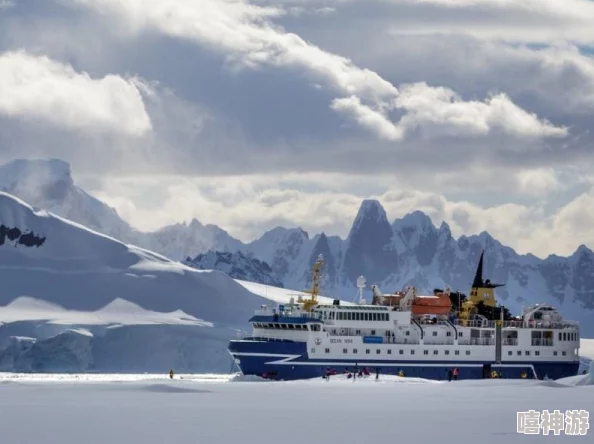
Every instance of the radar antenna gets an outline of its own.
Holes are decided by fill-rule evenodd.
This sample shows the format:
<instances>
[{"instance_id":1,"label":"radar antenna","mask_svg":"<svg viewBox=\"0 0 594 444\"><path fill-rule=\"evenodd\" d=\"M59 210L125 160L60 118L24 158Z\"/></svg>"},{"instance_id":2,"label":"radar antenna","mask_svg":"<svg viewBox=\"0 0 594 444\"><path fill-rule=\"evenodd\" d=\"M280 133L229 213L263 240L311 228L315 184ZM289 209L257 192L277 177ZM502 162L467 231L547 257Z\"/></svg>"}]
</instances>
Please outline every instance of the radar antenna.
<instances>
[{"instance_id":1,"label":"radar antenna","mask_svg":"<svg viewBox=\"0 0 594 444\"><path fill-rule=\"evenodd\" d=\"M359 276L357 280L358 296L358 304L361 305L365 302L363 298L363 291L366 287L367 283L366 278L363 276Z\"/></svg>"}]
</instances>

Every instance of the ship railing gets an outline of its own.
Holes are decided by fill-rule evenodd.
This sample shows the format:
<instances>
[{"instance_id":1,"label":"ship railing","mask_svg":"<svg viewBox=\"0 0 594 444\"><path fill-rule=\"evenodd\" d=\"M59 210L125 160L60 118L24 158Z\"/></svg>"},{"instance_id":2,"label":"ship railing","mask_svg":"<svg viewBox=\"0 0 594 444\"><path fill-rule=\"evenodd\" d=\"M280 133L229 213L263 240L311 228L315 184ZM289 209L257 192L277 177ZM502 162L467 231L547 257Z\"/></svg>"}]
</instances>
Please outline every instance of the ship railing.
<instances>
[{"instance_id":1,"label":"ship railing","mask_svg":"<svg viewBox=\"0 0 594 444\"><path fill-rule=\"evenodd\" d=\"M579 322L573 321L527 321L518 320L516 321L503 321L502 326L504 328L536 328L559 329L571 328L579 326ZM488 321L482 320L471 320L467 321L458 319L455 323L458 326L474 328L496 328L496 321L492 320Z\"/></svg>"},{"instance_id":2,"label":"ship railing","mask_svg":"<svg viewBox=\"0 0 594 444\"><path fill-rule=\"evenodd\" d=\"M462 339L459 339L458 342L459 345L477 345L486 346L495 345L495 338L466 338Z\"/></svg>"},{"instance_id":3,"label":"ship railing","mask_svg":"<svg viewBox=\"0 0 594 444\"><path fill-rule=\"evenodd\" d=\"M517 346L518 344L518 339L516 338L504 338L502 341L502 345L513 346Z\"/></svg>"},{"instance_id":4,"label":"ship railing","mask_svg":"<svg viewBox=\"0 0 594 444\"><path fill-rule=\"evenodd\" d=\"M315 313L300 311L284 311L280 312L277 310L273 311L272 309L268 308L266 309L261 309L255 310L255 316L273 316L279 319L288 318L302 318L313 319L320 320L320 313Z\"/></svg>"},{"instance_id":5,"label":"ship railing","mask_svg":"<svg viewBox=\"0 0 594 444\"><path fill-rule=\"evenodd\" d=\"M281 338L273 336L260 334L256 335L249 333L238 334L237 337L238 340L251 340L263 342L292 342L292 339Z\"/></svg>"},{"instance_id":6,"label":"ship railing","mask_svg":"<svg viewBox=\"0 0 594 444\"><path fill-rule=\"evenodd\" d=\"M438 340L424 339L424 345L454 345L454 341L453 339L449 339L443 340L444 339Z\"/></svg>"},{"instance_id":7,"label":"ship railing","mask_svg":"<svg viewBox=\"0 0 594 444\"><path fill-rule=\"evenodd\" d=\"M553 339L546 339L540 338L542 339L535 338L533 339L532 340L532 345L535 346L553 346Z\"/></svg>"}]
</instances>

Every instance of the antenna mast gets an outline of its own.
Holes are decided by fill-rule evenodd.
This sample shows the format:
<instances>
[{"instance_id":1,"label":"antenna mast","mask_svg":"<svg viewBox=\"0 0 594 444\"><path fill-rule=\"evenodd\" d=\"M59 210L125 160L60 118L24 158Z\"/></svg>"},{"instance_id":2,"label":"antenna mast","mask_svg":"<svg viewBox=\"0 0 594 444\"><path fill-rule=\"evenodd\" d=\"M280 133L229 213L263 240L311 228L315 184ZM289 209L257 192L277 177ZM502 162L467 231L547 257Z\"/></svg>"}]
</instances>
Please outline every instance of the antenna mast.
<instances>
[{"instance_id":1,"label":"antenna mast","mask_svg":"<svg viewBox=\"0 0 594 444\"><path fill-rule=\"evenodd\" d=\"M357 280L358 294L358 304L361 305L364 300L363 297L363 291L366 287L367 281L366 283L366 279L364 276L360 276Z\"/></svg>"}]
</instances>

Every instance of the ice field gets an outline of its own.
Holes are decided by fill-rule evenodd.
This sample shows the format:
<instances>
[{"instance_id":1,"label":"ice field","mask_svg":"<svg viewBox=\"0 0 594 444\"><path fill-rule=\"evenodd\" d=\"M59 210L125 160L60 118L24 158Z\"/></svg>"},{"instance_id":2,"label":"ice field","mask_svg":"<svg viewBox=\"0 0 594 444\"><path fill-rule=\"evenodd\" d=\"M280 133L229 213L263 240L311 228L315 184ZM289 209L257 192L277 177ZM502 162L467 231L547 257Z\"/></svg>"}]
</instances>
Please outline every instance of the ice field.
<instances>
[{"instance_id":1,"label":"ice field","mask_svg":"<svg viewBox=\"0 0 594 444\"><path fill-rule=\"evenodd\" d=\"M538 442L592 442L593 430L583 436L529 436L517 433L516 412L531 410L587 410L594 413L594 385L580 385L593 382L587 374L560 381L496 380L440 382L406 378L386 377L351 380L335 376L330 381L320 380L289 382L257 381L229 375L176 375L173 381L164 375L31 375L0 373L0 443L5 444L88 444L239 443L279 443L288 444L319 443L373 443L402 442L429 443L478 442L482 444Z\"/></svg>"}]
</instances>

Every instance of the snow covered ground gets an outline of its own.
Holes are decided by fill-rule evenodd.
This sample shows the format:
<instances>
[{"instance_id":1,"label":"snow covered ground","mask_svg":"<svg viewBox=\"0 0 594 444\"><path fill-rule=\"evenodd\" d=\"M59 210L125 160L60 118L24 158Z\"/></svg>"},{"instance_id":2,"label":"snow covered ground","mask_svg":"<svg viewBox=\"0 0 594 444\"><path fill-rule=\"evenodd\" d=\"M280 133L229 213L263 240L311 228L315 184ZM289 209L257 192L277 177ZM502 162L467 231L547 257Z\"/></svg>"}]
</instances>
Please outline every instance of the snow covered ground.
<instances>
[{"instance_id":1,"label":"snow covered ground","mask_svg":"<svg viewBox=\"0 0 594 444\"><path fill-rule=\"evenodd\" d=\"M253 382L224 375L182 375L184 379L169 380L166 375L24 375L6 374L0 376L1 443L119 444L206 443L266 443L301 444L305 442L350 444L396 442L432 443L475 442L490 444L536 442L540 439L556 442L591 442L594 431L589 430L586 436L561 435L547 438L521 435L516 432L516 412L531 410L587 410L594 413L594 387L543 381L499 380L440 382L395 377L352 381L336 377L328 382L321 380L290 382Z\"/></svg>"}]
</instances>

